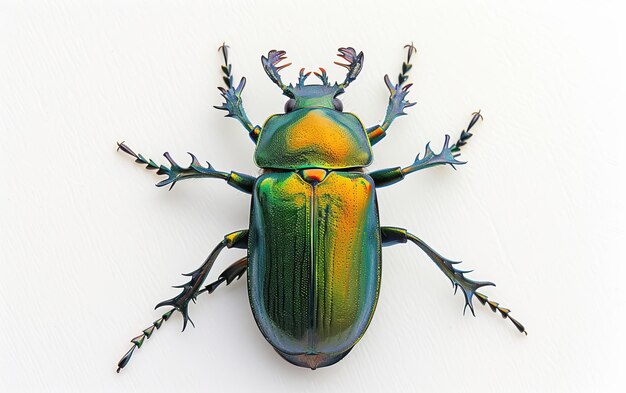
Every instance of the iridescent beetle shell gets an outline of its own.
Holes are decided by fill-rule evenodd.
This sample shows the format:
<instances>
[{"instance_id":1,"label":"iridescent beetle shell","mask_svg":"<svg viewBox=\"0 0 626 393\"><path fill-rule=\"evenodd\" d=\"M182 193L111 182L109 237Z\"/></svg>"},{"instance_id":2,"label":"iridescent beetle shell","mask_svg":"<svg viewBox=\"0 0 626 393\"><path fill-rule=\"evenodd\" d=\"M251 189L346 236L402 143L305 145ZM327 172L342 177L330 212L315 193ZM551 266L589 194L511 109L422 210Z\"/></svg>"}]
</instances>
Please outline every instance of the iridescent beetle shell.
<instances>
[{"instance_id":1,"label":"iridescent beetle shell","mask_svg":"<svg viewBox=\"0 0 626 393\"><path fill-rule=\"evenodd\" d=\"M367 175L359 172L335 171L309 176L307 172L320 169L306 169L295 172L280 172L264 174L255 183L250 224L248 281L249 297L255 319L265 337L280 354L294 364L314 368L331 364L342 358L362 336L372 317L378 296L381 264L380 251L381 245L378 227L378 217L373 180Z\"/></svg>"},{"instance_id":2,"label":"iridescent beetle shell","mask_svg":"<svg viewBox=\"0 0 626 393\"><path fill-rule=\"evenodd\" d=\"M262 127L255 152L255 161L259 167L280 171L263 174L257 180L254 187L250 224L248 281L249 297L255 319L266 339L287 360L297 365L313 368L330 365L344 357L364 333L373 315L379 292L381 264L381 245L374 182L359 169L372 163L372 152L366 129L355 115L337 110L337 96L344 90L337 85L329 85L324 70L319 75L323 85L304 85L305 75L302 69L298 85L284 88L284 94L291 98L286 106L288 113L271 116Z\"/></svg>"},{"instance_id":3,"label":"iridescent beetle shell","mask_svg":"<svg viewBox=\"0 0 626 393\"><path fill-rule=\"evenodd\" d=\"M284 114L274 115L267 120L260 134L255 154L255 163L262 168L289 169L316 168L333 169L366 167L372 162L372 150L366 131L361 122L356 116L350 113L343 113L332 109L321 107L306 107Z\"/></svg>"},{"instance_id":4,"label":"iridescent beetle shell","mask_svg":"<svg viewBox=\"0 0 626 393\"><path fill-rule=\"evenodd\" d=\"M375 189L401 181L407 174L438 165L463 165L457 158L460 149L472 135L469 131L481 117L478 111L454 145L450 146L447 135L441 153L435 154L427 144L423 158L418 154L412 165L364 173L373 160L372 145L384 138L391 123L413 104L405 99L411 84L406 83L414 49L411 44L396 85L385 77L390 96L385 118L381 125L366 128L356 115L343 112L343 105L338 97L360 72L363 65L363 53L350 48L338 49L348 71L344 82L330 84L324 68L315 73L322 84L304 84L309 74L301 70L296 86L283 84L279 72L285 51L272 51L261 60L266 73L288 98L284 114L271 115L262 127L252 125L244 111L241 96L245 78L235 88L226 48L222 47L226 88L219 88L226 102L218 108L240 121L256 144L255 162L263 170L259 177L217 171L210 164L203 166L192 154L192 163L187 169L180 166L166 153L170 166L159 166L121 143L118 147L149 168L169 177L156 185L173 185L180 180L199 177L218 178L252 197L249 228L230 233L219 243L200 268L188 274L190 278L179 295L156 305L173 307L131 341L134 345L118 363L118 372L128 363L134 351L177 310L183 315L183 330L191 320L188 313L188 304L205 291L211 293L223 282L229 283L247 273L249 299L253 314L262 334L279 354L293 364L313 369L334 364L345 356L363 335L372 319L379 293L381 276L381 247L411 242L423 250L465 296L465 305L473 312L473 297L510 319L521 332L526 332L521 324L509 316L509 311L475 290L493 283L471 280L455 267L457 263L441 256L415 235L396 227L380 227ZM201 288L220 252L226 248L246 248L248 255L227 268L216 281Z\"/></svg>"}]
</instances>

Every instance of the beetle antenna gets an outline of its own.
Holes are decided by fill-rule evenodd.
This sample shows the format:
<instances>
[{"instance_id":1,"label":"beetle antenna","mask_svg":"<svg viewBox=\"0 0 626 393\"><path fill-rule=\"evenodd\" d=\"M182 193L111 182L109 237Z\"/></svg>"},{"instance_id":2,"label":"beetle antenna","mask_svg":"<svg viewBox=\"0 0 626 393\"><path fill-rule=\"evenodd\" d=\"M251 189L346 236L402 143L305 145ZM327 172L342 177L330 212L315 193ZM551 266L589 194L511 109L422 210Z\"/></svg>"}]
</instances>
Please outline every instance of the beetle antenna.
<instances>
[{"instance_id":1,"label":"beetle antenna","mask_svg":"<svg viewBox=\"0 0 626 393\"><path fill-rule=\"evenodd\" d=\"M512 310L505 308L501 306L497 302L489 300L487 296L479 292L475 292L475 294L481 304L484 305L488 304L491 309L494 313L500 312L504 319L509 319L521 333L527 334L525 327L518 321L509 315Z\"/></svg>"},{"instance_id":2,"label":"beetle antenna","mask_svg":"<svg viewBox=\"0 0 626 393\"><path fill-rule=\"evenodd\" d=\"M319 68L320 72L321 73L315 72L313 73L321 80L322 84L326 86L330 86L329 79L328 81L328 76L325 69L321 67Z\"/></svg>"},{"instance_id":3,"label":"beetle antenna","mask_svg":"<svg viewBox=\"0 0 626 393\"><path fill-rule=\"evenodd\" d=\"M305 81L311 73L311 72L304 73L305 69L306 68L301 68L301 70L299 72L299 76L297 84L298 87L303 87Z\"/></svg>"},{"instance_id":4,"label":"beetle antenna","mask_svg":"<svg viewBox=\"0 0 626 393\"><path fill-rule=\"evenodd\" d=\"M142 334L132 339L131 342L133 345L128 351L120 360L117 365L118 367L116 371L118 373L128 364L135 350L136 349L140 348L145 340L150 338L156 329L158 330L164 322L168 320L176 309L174 308L164 313L159 319L158 319L152 323L152 325L142 331Z\"/></svg>"},{"instance_id":5,"label":"beetle antenna","mask_svg":"<svg viewBox=\"0 0 626 393\"><path fill-rule=\"evenodd\" d=\"M264 69L266 73L272 81L276 84L284 91L287 87L282 81L279 73L282 68L288 67L292 63L288 63L278 66L278 65L282 60L286 59L286 52L282 50L270 50L267 57L263 56L261 58L262 64Z\"/></svg>"},{"instance_id":6,"label":"beetle antenna","mask_svg":"<svg viewBox=\"0 0 626 393\"><path fill-rule=\"evenodd\" d=\"M339 54L337 56L343 59L347 62L346 64L338 62L334 62L334 63L347 69L348 72L344 81L338 86L342 89L344 89L353 81L354 81L362 69L364 60L364 56L363 51L357 54L354 48L349 47L347 48L339 48L338 50Z\"/></svg>"}]
</instances>

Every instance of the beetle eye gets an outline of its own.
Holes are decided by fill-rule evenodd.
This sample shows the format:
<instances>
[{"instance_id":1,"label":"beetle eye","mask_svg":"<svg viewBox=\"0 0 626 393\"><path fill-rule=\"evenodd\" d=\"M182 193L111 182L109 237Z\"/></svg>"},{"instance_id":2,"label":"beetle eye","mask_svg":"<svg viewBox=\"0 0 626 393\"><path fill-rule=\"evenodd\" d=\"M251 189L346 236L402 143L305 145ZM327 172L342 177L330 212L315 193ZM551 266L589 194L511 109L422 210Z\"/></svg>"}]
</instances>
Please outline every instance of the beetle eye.
<instances>
[{"instance_id":1,"label":"beetle eye","mask_svg":"<svg viewBox=\"0 0 626 393\"><path fill-rule=\"evenodd\" d=\"M336 110L340 112L344 111L343 110L343 105L342 101L337 98L335 98L333 99L333 103L335 110Z\"/></svg>"},{"instance_id":2,"label":"beetle eye","mask_svg":"<svg viewBox=\"0 0 626 393\"><path fill-rule=\"evenodd\" d=\"M285 103L284 108L285 113L288 113L294 110L295 108L296 100L292 98L293 99L290 99Z\"/></svg>"}]
</instances>

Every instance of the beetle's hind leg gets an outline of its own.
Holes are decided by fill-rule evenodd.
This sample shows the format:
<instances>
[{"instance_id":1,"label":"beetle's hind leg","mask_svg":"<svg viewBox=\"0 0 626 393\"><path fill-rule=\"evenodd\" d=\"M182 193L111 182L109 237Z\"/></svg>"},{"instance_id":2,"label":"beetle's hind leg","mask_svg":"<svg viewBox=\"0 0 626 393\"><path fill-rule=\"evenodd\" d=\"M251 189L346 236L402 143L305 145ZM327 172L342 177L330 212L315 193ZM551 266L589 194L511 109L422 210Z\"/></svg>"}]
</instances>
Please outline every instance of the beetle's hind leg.
<instances>
[{"instance_id":1,"label":"beetle's hind leg","mask_svg":"<svg viewBox=\"0 0 626 393\"><path fill-rule=\"evenodd\" d=\"M220 252L225 248L247 248L248 230L240 230L227 235L224 238L215 248L200 267L194 271L183 275L191 278L186 284L179 285L174 288L182 288L181 293L173 298L158 303L155 308L166 306L172 306L183 315L183 332L189 322L193 323L189 317L188 312L188 304L195 299L204 281L208 275L212 267Z\"/></svg>"},{"instance_id":2,"label":"beetle's hind leg","mask_svg":"<svg viewBox=\"0 0 626 393\"><path fill-rule=\"evenodd\" d=\"M492 282L484 281L475 281L466 277L465 274L471 272L460 270L455 267L459 262L450 260L440 255L418 237L408 232L404 229L395 227L381 227L381 238L384 246L388 246L405 243L409 240L416 245L426 253L429 257L451 281L456 292L460 287L464 295L465 299L464 313L468 306L474 316L473 300L474 294L483 305L488 304L493 312L499 311L504 319L508 318L521 333L527 334L524 326L509 315L511 310L500 306L497 302L488 300L487 296L476 291L481 287L486 286L496 286Z\"/></svg>"},{"instance_id":3,"label":"beetle's hind leg","mask_svg":"<svg viewBox=\"0 0 626 393\"><path fill-rule=\"evenodd\" d=\"M228 286L232 281L240 279L247 270L248 259L247 255L232 264L226 269L221 273L217 280L207 285L196 293L196 297L204 292L213 293L224 281Z\"/></svg>"},{"instance_id":4,"label":"beetle's hind leg","mask_svg":"<svg viewBox=\"0 0 626 393\"><path fill-rule=\"evenodd\" d=\"M163 306L172 306L173 308L166 312L150 326L142 331L142 334L132 339L131 342L133 345L127 353L122 357L118 363L118 373L127 365L135 349L140 348L145 339L149 339L155 329L159 329L163 322L168 320L175 311L179 311L183 317L183 332L188 322L193 323L189 317L188 312L188 306L190 301L195 301L196 297L205 292L212 293L218 286L224 282L228 285L234 280L240 278L246 270L247 266L247 257L242 258L230 266L220 275L216 281L202 288L202 283L204 282L220 252L225 248L247 248L248 230L242 230L231 233L225 236L223 240L218 244L200 267L196 270L185 275L191 277L190 281L185 284L175 287L183 289L181 293L175 297L157 304L156 308Z\"/></svg>"}]
</instances>

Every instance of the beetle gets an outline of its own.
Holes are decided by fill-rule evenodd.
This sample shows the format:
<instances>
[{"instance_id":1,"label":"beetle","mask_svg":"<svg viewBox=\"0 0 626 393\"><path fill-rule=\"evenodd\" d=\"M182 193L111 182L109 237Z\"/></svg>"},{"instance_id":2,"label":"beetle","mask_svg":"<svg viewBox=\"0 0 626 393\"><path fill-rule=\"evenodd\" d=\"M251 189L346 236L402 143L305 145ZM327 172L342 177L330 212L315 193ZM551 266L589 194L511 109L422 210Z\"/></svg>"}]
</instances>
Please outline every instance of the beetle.
<instances>
[{"instance_id":1,"label":"beetle","mask_svg":"<svg viewBox=\"0 0 626 393\"><path fill-rule=\"evenodd\" d=\"M254 318L264 337L283 358L295 365L314 369L334 364L346 356L363 335L372 319L379 294L381 274L381 247L411 242L420 248L452 282L455 291L461 288L466 306L474 315L473 298L509 319L521 333L526 333L524 326L509 315L510 311L476 290L494 284L487 281L475 281L465 276L467 272L456 268L456 262L441 256L418 237L401 228L380 226L376 195L377 188L391 185L404 179L406 175L432 166L465 164L457 159L461 148L472 135L470 131L481 118L480 111L474 113L468 125L454 144L450 145L450 136L446 135L441 152L435 153L427 143L423 157L418 154L412 165L365 172L373 159L372 146L384 138L392 122L414 104L405 99L412 84L407 82L415 47L410 43L396 84L386 74L384 81L390 93L386 114L381 124L366 128L357 116L344 110L339 97L363 69L364 55L350 47L337 49L344 62L334 62L347 69L345 81L331 84L325 69L313 72L321 84L304 84L311 73L301 68L297 83L285 85L279 71L292 63L280 64L286 57L284 51L272 50L261 59L264 70L287 98L283 113L271 115L262 126L254 126L246 116L241 95L246 83L245 77L235 86L227 45L221 46L225 87L218 87L225 103L215 107L241 123L256 146L254 160L263 172L257 177L235 172L226 173L214 169L209 163L205 166L190 152L191 164L183 169L165 152L169 165L160 165L129 148L124 142L118 143L118 149L134 157L136 162L167 177L156 185L173 187L178 181L193 178L217 178L252 196L249 228L227 234L198 269L186 275L191 279L181 286L181 294L156 305L173 307L131 341L133 345L118 363L117 373L126 366L137 348L176 311L182 314L184 331L190 319L188 311L189 303L205 292L212 293L221 283L229 284L247 272L248 295ZM212 283L202 286L218 256L225 247L247 249L247 255L230 266Z\"/></svg>"}]
</instances>

